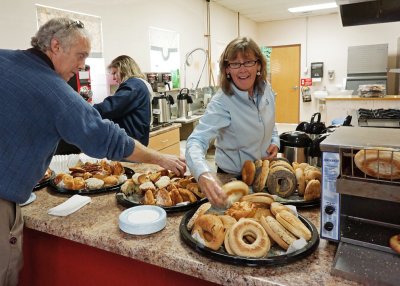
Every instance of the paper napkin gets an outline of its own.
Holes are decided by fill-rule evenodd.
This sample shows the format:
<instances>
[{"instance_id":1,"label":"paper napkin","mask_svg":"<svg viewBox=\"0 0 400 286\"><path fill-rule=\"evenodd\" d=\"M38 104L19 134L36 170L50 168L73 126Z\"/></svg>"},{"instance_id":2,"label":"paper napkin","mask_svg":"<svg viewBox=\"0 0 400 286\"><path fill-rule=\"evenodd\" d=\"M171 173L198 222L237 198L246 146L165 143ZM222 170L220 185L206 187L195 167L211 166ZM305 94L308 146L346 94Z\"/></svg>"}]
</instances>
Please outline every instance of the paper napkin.
<instances>
[{"instance_id":1,"label":"paper napkin","mask_svg":"<svg viewBox=\"0 0 400 286\"><path fill-rule=\"evenodd\" d=\"M81 208L85 205L91 202L91 198L87 196L75 195L74 195L66 201L59 205L55 207L50 209L47 214L58 216L66 216L72 213L73 213Z\"/></svg>"}]
</instances>

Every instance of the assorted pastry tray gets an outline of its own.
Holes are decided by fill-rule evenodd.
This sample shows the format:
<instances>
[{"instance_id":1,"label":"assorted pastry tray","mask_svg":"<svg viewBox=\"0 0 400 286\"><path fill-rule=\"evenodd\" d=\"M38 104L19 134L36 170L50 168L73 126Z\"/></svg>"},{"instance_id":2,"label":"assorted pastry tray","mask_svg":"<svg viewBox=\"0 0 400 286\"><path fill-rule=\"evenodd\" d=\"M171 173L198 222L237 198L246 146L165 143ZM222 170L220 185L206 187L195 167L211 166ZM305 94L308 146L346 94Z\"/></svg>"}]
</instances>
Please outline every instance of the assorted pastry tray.
<instances>
[{"instance_id":1,"label":"assorted pastry tray","mask_svg":"<svg viewBox=\"0 0 400 286\"><path fill-rule=\"evenodd\" d=\"M276 266L295 262L306 257L314 252L318 246L319 242L319 235L317 229L309 220L298 214L298 218L311 233L311 237L304 246L292 252L288 253L276 244L272 245L266 257L258 258L239 256L229 254L223 244L218 250L214 250L205 246L192 237L191 232L189 231L187 226L190 220L195 213L197 209L193 209L184 214L179 227L181 239L191 248L197 252L209 258L217 260L226 263L244 266Z\"/></svg>"}]
</instances>

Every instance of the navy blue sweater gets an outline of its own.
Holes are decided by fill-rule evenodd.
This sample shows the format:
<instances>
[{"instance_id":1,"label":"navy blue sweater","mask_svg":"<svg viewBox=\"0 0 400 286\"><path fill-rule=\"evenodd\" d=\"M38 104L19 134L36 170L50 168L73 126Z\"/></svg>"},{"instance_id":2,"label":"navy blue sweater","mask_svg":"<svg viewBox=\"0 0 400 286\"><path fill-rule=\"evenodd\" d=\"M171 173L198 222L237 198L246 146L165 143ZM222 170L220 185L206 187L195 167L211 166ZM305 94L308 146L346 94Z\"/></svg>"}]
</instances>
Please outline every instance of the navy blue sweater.
<instances>
[{"instance_id":1,"label":"navy blue sweater","mask_svg":"<svg viewBox=\"0 0 400 286\"><path fill-rule=\"evenodd\" d=\"M33 188L42 177L51 160L53 154L60 139L77 146L85 153L92 157L101 158L106 157L113 160L119 160L131 154L134 148L134 141L127 135L125 131L109 120L103 120L98 112L79 95L53 70L49 61L29 51L22 51L0 50L0 194L0 198L18 203L22 203L28 199Z\"/></svg>"},{"instance_id":2,"label":"navy blue sweater","mask_svg":"<svg viewBox=\"0 0 400 286\"><path fill-rule=\"evenodd\" d=\"M129 78L119 86L115 94L104 99L105 100L101 103L93 105L99 112L103 118L109 119L116 123L127 132L127 134L140 142L147 147L149 141L149 137L151 116L151 97L148 89L145 83L140 78Z\"/></svg>"}]
</instances>

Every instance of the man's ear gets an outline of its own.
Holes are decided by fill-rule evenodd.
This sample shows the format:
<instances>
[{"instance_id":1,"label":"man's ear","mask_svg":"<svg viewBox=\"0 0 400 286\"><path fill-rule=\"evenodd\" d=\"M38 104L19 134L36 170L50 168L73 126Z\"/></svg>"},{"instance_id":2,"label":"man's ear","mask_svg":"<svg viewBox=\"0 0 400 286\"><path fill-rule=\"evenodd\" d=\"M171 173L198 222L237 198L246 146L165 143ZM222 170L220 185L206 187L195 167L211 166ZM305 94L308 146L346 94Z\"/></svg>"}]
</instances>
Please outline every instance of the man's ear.
<instances>
[{"instance_id":1,"label":"man's ear","mask_svg":"<svg viewBox=\"0 0 400 286\"><path fill-rule=\"evenodd\" d=\"M60 42L57 40L59 39L53 38L51 41L50 45L51 49L52 52L56 54L60 51Z\"/></svg>"}]
</instances>

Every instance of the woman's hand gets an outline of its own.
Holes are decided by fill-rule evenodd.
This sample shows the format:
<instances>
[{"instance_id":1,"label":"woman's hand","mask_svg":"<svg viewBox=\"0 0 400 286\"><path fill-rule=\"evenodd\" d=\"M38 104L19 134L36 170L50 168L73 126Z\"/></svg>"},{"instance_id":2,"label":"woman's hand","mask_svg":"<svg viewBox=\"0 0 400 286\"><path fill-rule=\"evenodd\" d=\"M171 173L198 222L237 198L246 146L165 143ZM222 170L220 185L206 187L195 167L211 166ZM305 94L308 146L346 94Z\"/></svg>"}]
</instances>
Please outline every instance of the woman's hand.
<instances>
[{"instance_id":1,"label":"woman's hand","mask_svg":"<svg viewBox=\"0 0 400 286\"><path fill-rule=\"evenodd\" d=\"M262 158L264 160L269 160L276 157L278 153L279 149L277 145L273 144L269 145L269 146L267 150L267 154L268 154L267 156Z\"/></svg>"},{"instance_id":2,"label":"woman's hand","mask_svg":"<svg viewBox=\"0 0 400 286\"><path fill-rule=\"evenodd\" d=\"M173 172L178 176L183 176L186 171L186 163L184 158L171 155L167 154L163 154L159 159L159 160L158 164L162 167Z\"/></svg>"},{"instance_id":3,"label":"woman's hand","mask_svg":"<svg viewBox=\"0 0 400 286\"><path fill-rule=\"evenodd\" d=\"M214 174L207 172L202 174L201 174L199 178L198 183L202 191L203 192L204 192L207 197L209 201L213 206L221 208L225 207L227 197L225 193L222 189L221 187L221 183L215 174Z\"/></svg>"}]
</instances>

